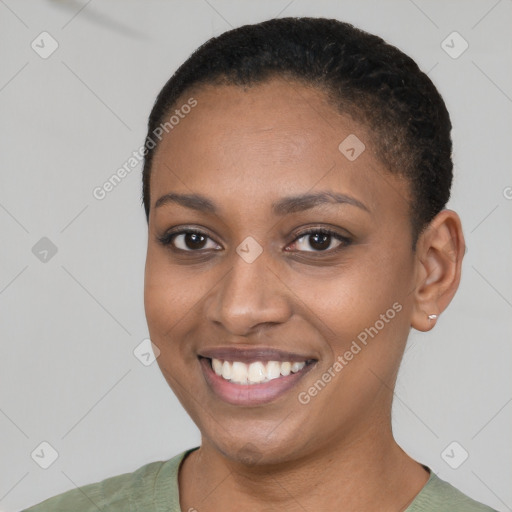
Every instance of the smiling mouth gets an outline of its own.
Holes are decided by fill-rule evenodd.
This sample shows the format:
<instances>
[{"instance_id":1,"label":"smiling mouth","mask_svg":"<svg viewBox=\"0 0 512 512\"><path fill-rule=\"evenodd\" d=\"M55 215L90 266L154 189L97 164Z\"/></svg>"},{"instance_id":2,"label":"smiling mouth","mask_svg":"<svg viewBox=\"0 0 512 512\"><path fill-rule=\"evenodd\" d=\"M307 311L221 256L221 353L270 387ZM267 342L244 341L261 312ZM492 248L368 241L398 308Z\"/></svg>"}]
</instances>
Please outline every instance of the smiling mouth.
<instances>
[{"instance_id":1,"label":"smiling mouth","mask_svg":"<svg viewBox=\"0 0 512 512\"><path fill-rule=\"evenodd\" d=\"M318 359L309 355L289 352L268 347L262 347L224 346L226 347L205 348L197 355L206 384L215 397L229 404L246 407L259 406L273 402L286 395L318 364Z\"/></svg>"},{"instance_id":2,"label":"smiling mouth","mask_svg":"<svg viewBox=\"0 0 512 512\"><path fill-rule=\"evenodd\" d=\"M214 358L206 358L215 374L226 381L236 384L252 385L265 383L301 372L306 366L312 364L316 361L312 359L301 361L277 361L273 360L267 361L257 361L250 363L246 363L239 361L231 361Z\"/></svg>"}]
</instances>

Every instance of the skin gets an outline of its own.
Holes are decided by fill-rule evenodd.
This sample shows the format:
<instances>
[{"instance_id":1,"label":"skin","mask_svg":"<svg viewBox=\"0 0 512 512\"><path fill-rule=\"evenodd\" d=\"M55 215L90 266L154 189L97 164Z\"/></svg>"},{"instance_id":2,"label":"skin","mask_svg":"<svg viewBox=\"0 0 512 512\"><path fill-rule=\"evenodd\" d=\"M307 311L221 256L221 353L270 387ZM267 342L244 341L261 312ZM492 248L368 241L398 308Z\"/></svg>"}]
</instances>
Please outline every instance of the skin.
<instances>
[{"instance_id":1,"label":"skin","mask_svg":"<svg viewBox=\"0 0 512 512\"><path fill-rule=\"evenodd\" d=\"M397 445L391 431L392 391L410 328L426 332L436 324L427 315L443 313L459 285L464 243L459 217L451 210L442 210L421 235L413 252L410 219L411 200L408 183L386 169L377 157L370 132L350 116L337 112L319 90L279 78L252 87L206 86L186 93L179 105L193 95L199 104L161 141L154 158L150 188L151 201L145 280L145 308L151 339L161 352L157 361L167 381L202 433L201 448L187 456L180 469L179 481L181 509L213 510L366 510L395 511L405 509L428 480L428 472ZM197 355L202 349L225 345L247 347L265 346L312 356L318 361L293 389L271 403L249 407L230 405L213 394L203 376ZM345 353L360 333L377 322L397 302L403 307L308 404L299 403L297 393L308 390ZM279 216L272 212L272 203L286 196L321 191L339 192L358 199L368 210L349 204L330 203ZM178 252L157 239L176 226L199 228L209 237L203 249ZM155 207L156 200L168 192L204 194L218 206L217 214L201 212L173 203ZM297 236L308 228L330 228L352 241L341 245L334 237L323 252L311 245L312 234L298 241ZM355 134L367 147L352 163L337 148L349 134ZM248 264L234 250L249 235L264 249L256 260ZM183 249L184 235L173 242Z\"/></svg>"}]
</instances>

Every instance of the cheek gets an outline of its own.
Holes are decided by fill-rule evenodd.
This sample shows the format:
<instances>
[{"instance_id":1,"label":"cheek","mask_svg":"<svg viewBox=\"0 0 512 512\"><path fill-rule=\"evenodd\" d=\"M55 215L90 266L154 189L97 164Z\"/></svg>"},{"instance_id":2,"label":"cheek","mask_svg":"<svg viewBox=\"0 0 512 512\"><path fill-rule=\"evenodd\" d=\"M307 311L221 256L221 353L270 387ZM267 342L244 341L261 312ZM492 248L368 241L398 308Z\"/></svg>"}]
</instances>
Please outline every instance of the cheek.
<instances>
[{"instance_id":1,"label":"cheek","mask_svg":"<svg viewBox=\"0 0 512 512\"><path fill-rule=\"evenodd\" d=\"M325 358L315 380L299 390L303 393L301 399L310 400L308 407L315 413L310 416L321 417L329 409L329 425L325 428L334 435L336 425L341 425L349 418L363 417L369 411L386 409L382 404L388 404L391 398L390 394L408 334L408 326L406 304L409 288L407 261L399 261L399 256L391 254L390 258L374 257L356 259L342 269L333 271L329 279L300 278L301 298L310 310L308 317L310 321L315 323L325 342ZM328 383L318 385L318 379ZM343 404L338 408L332 404ZM311 429L315 425L311 419Z\"/></svg>"},{"instance_id":2,"label":"cheek","mask_svg":"<svg viewBox=\"0 0 512 512\"><path fill-rule=\"evenodd\" d=\"M186 311L191 309L195 297L194 290L195 281L190 270L175 265L171 265L165 251L150 245L147 252L144 285L144 302L149 328L159 332L163 329L169 329L183 317Z\"/></svg>"},{"instance_id":3,"label":"cheek","mask_svg":"<svg viewBox=\"0 0 512 512\"><path fill-rule=\"evenodd\" d=\"M164 377L184 407L189 411L191 387L191 383L197 382L196 374L191 380L191 372L194 367L198 372L197 362L187 342L186 332L190 329L190 323L193 322L194 306L197 300L194 290L194 280L185 272L171 266L162 251L149 249L146 262L144 289L144 301L146 318L151 341L159 348L157 363ZM200 389L195 389L193 393L196 396Z\"/></svg>"},{"instance_id":4,"label":"cheek","mask_svg":"<svg viewBox=\"0 0 512 512\"><path fill-rule=\"evenodd\" d=\"M160 350L158 362L162 370L166 369L181 373L186 366L190 369L191 365L196 366L197 362L194 341L201 338L197 333L205 325L204 313L201 309L202 300L207 294L215 282L214 275L207 269L194 268L170 263L168 255L158 247L148 248L146 263L144 289L144 301L146 318L151 340Z\"/></svg>"},{"instance_id":5,"label":"cheek","mask_svg":"<svg viewBox=\"0 0 512 512\"><path fill-rule=\"evenodd\" d=\"M361 347L369 346L369 340L378 339L380 348L374 347L365 357L374 353L381 357L386 349L389 353L389 358L393 356L393 350L389 351L390 346L401 345L408 332L406 315L407 307L406 301L410 300L411 264L404 251L404 258L390 250L385 257L384 251L375 256L367 254L360 258L354 257L341 268L332 268L328 277L320 279L297 274L293 290L307 306L310 311L309 317L329 343L328 349L333 358L348 351L353 341L359 340ZM363 359L358 354L357 359Z\"/></svg>"},{"instance_id":6,"label":"cheek","mask_svg":"<svg viewBox=\"0 0 512 512\"><path fill-rule=\"evenodd\" d=\"M192 284L193 280L187 279L186 273L175 267L173 268L160 250L149 248L146 261L144 288L144 303L147 322L152 341L164 352L169 349L173 339L177 339L181 322L186 318L187 314L193 307L195 297L192 286L186 284Z\"/></svg>"}]
</instances>

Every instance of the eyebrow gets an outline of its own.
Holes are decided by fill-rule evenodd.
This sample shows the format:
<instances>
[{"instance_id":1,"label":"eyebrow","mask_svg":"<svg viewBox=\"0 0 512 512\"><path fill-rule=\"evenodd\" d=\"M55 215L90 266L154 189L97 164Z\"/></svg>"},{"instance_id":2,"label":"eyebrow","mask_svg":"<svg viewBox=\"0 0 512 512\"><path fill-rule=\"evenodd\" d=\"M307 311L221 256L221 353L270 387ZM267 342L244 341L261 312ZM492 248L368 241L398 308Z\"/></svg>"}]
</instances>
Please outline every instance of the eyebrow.
<instances>
[{"instance_id":1,"label":"eyebrow","mask_svg":"<svg viewBox=\"0 0 512 512\"><path fill-rule=\"evenodd\" d=\"M319 206L326 204L348 204L359 208L369 213L371 213L368 207L358 200L348 195L329 191L324 191L315 193L309 193L293 196L285 197L277 201L272 204L272 209L275 214L280 216L307 210ZM160 197L155 204L155 209L164 205L174 203L195 210L206 213L217 214L218 208L213 201L202 195L198 194L187 194L169 193Z\"/></svg>"},{"instance_id":2,"label":"eyebrow","mask_svg":"<svg viewBox=\"0 0 512 512\"><path fill-rule=\"evenodd\" d=\"M207 213L217 213L217 208L213 202L204 196L197 194L185 194L169 193L160 197L155 204L155 208L158 208L164 205L175 203L191 209Z\"/></svg>"},{"instance_id":3,"label":"eyebrow","mask_svg":"<svg viewBox=\"0 0 512 512\"><path fill-rule=\"evenodd\" d=\"M295 196L291 196L283 198L273 204L273 211L278 215L283 215L306 210L325 204L348 204L359 208L369 213L371 211L362 202L348 195L329 191L322 191L324 192L310 193Z\"/></svg>"}]
</instances>

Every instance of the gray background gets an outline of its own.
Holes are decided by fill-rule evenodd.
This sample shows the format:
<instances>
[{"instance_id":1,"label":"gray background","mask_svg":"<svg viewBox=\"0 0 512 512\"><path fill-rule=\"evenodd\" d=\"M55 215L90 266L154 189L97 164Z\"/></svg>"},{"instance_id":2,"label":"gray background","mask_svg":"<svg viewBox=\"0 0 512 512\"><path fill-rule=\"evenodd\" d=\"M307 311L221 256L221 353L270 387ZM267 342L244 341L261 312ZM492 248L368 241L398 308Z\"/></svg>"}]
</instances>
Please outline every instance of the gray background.
<instances>
[{"instance_id":1,"label":"gray background","mask_svg":"<svg viewBox=\"0 0 512 512\"><path fill-rule=\"evenodd\" d=\"M511 0L449 1L230 1L226 0L166 1L156 0L32 1L0 0L0 223L2 246L0 253L0 510L11 512L71 488L133 470L150 461L166 459L199 442L199 433L170 391L156 364L145 366L132 352L148 335L143 308L143 274L147 228L140 201L140 164L101 202L91 192L111 176L143 143L146 121L156 93L179 64L203 41L230 28L278 16L326 16L348 21L383 37L413 57L438 86L453 117L456 175L451 205L462 217L468 246L461 287L454 301L431 333L412 332L396 390L394 427L398 440L406 451L471 496L503 511L512 509L512 437L511 341L512 177L509 170L512 157L512 77ZM457 59L447 54L441 43L456 30L470 45ZM31 48L32 40L48 49L50 40L37 37L47 30L60 46L45 60ZM51 450L39 444L46 440L59 456L46 470L39 466L51 461ZM448 465L460 462L463 447L470 455L456 470ZM453 52L462 49L462 40L448 39ZM40 252L48 248L45 236L57 247L57 254Z\"/></svg>"}]
</instances>

